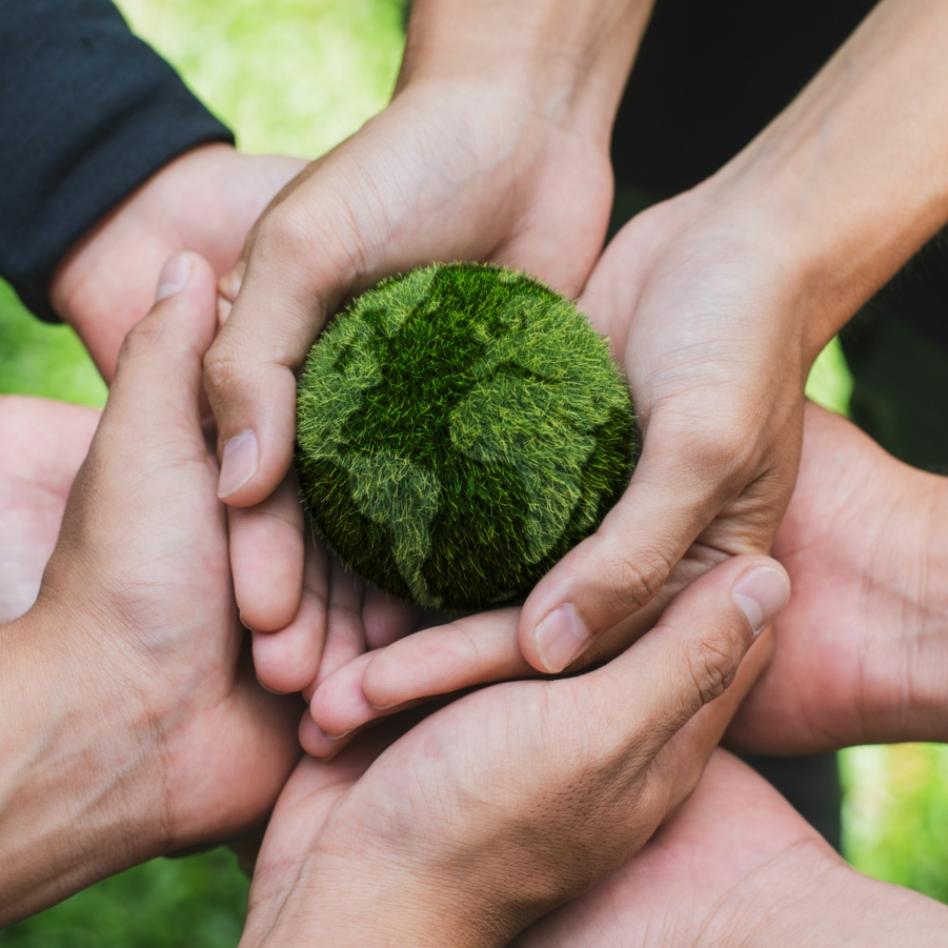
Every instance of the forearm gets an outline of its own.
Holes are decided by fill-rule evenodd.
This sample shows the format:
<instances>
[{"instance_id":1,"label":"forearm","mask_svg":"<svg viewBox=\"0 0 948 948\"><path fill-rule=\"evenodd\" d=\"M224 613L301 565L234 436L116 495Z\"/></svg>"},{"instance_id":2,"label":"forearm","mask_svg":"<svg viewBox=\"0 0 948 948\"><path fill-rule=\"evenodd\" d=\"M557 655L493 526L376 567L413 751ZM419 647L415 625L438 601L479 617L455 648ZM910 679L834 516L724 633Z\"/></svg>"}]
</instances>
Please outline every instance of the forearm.
<instances>
[{"instance_id":1,"label":"forearm","mask_svg":"<svg viewBox=\"0 0 948 948\"><path fill-rule=\"evenodd\" d=\"M203 142L230 140L230 133L192 96L171 68L153 51L131 34L111 0L17 0L4 5L4 17L0 27L0 87L16 91L0 97L0 123L5 131L0 143L4 216L0 217L0 273L11 283L29 309L48 319L55 315L49 293L54 270L69 249L136 188L175 157Z\"/></svg>"},{"instance_id":2,"label":"forearm","mask_svg":"<svg viewBox=\"0 0 948 948\"><path fill-rule=\"evenodd\" d=\"M799 97L761 135L711 180L730 194L734 188L766 215L779 239L797 259L814 291L807 310L806 346L812 356L948 219L948 81L944 53L948 39L948 6L940 0L884 0Z\"/></svg>"},{"instance_id":3,"label":"forearm","mask_svg":"<svg viewBox=\"0 0 948 948\"><path fill-rule=\"evenodd\" d=\"M97 679L94 659L88 664L63 649L63 628L38 620L35 612L0 628L0 688L4 710L0 727L0 853L0 927L57 901L93 882L162 851L162 797L158 768L147 767L150 725L135 708L132 695L120 695L120 683ZM141 724L138 731L123 728L119 722L136 720Z\"/></svg>"},{"instance_id":4,"label":"forearm","mask_svg":"<svg viewBox=\"0 0 948 948\"><path fill-rule=\"evenodd\" d=\"M489 0L475 4L464 0L416 0L413 8L399 88L419 80L488 80L499 94L512 88L526 95L531 105L555 123L568 123L571 130L600 140L607 147L614 116L655 0Z\"/></svg>"}]
</instances>

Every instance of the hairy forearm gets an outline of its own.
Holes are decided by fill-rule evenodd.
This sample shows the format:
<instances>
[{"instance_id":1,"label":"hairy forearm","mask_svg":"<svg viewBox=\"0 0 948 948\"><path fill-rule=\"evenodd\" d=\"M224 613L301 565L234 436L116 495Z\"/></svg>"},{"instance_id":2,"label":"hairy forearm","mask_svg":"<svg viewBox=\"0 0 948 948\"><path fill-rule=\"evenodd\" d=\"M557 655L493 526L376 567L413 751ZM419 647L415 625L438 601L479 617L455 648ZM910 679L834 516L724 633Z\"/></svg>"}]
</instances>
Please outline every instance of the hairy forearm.
<instances>
[{"instance_id":1,"label":"hairy forearm","mask_svg":"<svg viewBox=\"0 0 948 948\"><path fill-rule=\"evenodd\" d=\"M161 851L161 785L144 765L148 752L147 723L137 735L119 725L136 714L131 699L119 695L114 682L96 681L94 663L79 660L63 647L63 628L37 618L35 612L0 628L0 686L4 710L0 727L0 881L0 927L55 902L93 882Z\"/></svg>"},{"instance_id":2,"label":"hairy forearm","mask_svg":"<svg viewBox=\"0 0 948 948\"><path fill-rule=\"evenodd\" d=\"M807 309L807 346L812 354L948 220L948 72L945 68L945 50L948 43L948 5L940 0L883 0L801 95L750 145L715 177L726 190L734 186L764 208L769 220L777 223L780 239L791 244L816 292Z\"/></svg>"},{"instance_id":3,"label":"hairy forearm","mask_svg":"<svg viewBox=\"0 0 948 948\"><path fill-rule=\"evenodd\" d=\"M512 87L526 94L533 106L553 122L568 123L573 130L608 143L609 134L631 67L655 0L486 0L474 4L464 0L415 0L399 87L424 79L453 80L488 80L499 94Z\"/></svg>"}]
</instances>

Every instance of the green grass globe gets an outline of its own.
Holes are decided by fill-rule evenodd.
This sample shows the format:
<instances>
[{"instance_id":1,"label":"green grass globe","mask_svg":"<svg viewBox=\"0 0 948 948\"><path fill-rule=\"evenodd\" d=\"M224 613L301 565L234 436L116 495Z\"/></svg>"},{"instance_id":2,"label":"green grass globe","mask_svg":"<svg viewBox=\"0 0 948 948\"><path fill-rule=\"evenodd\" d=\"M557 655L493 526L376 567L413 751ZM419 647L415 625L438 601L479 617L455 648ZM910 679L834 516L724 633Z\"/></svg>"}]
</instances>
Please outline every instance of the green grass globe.
<instances>
[{"instance_id":1,"label":"green grass globe","mask_svg":"<svg viewBox=\"0 0 948 948\"><path fill-rule=\"evenodd\" d=\"M627 385L602 339L573 304L524 274L478 264L436 264L387 280L355 299L326 329L310 352L298 385L297 465L303 502L313 523L346 565L390 593L428 607L463 610L495 606L520 600L555 562L595 528L626 487L637 455L637 433Z\"/></svg>"}]
</instances>

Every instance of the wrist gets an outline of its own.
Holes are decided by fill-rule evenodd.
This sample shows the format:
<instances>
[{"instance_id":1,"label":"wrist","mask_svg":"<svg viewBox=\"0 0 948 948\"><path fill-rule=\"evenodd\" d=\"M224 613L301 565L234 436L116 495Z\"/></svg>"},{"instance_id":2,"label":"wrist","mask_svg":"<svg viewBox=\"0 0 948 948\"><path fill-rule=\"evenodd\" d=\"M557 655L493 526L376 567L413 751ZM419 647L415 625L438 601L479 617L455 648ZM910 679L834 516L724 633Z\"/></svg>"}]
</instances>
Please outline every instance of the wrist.
<instances>
[{"instance_id":1,"label":"wrist","mask_svg":"<svg viewBox=\"0 0 948 948\"><path fill-rule=\"evenodd\" d=\"M330 944L343 948L386 948L392 944L434 948L449 944L454 948L490 948L507 944L516 933L503 920L474 908L470 892L463 885L453 886L447 876L430 879L375 850L371 858L358 859L350 853L338 854L316 849L292 880L293 890L288 897L282 881L254 877L250 911L240 948L267 948L291 944L300 948ZM262 889L269 895L255 898Z\"/></svg>"},{"instance_id":2,"label":"wrist","mask_svg":"<svg viewBox=\"0 0 948 948\"><path fill-rule=\"evenodd\" d=\"M948 106L941 80L944 39L948 26L948 8L905 0L893 0L879 5L795 101L750 144L713 177L715 187L760 207L770 220L772 234L785 243L798 261L808 289L806 340L808 352L814 355L910 258L948 219Z\"/></svg>"},{"instance_id":3,"label":"wrist","mask_svg":"<svg viewBox=\"0 0 948 948\"><path fill-rule=\"evenodd\" d=\"M37 605L25 617L0 629L0 646L4 655L1 689L5 697L0 756L0 847L5 855L0 871L0 925L42 908L99 879L165 851L169 844L164 828L162 782L153 754L156 730L132 692L122 693L122 684L99 665L102 655L93 648L72 651L63 630L71 629L70 617L58 617Z\"/></svg>"},{"instance_id":4,"label":"wrist","mask_svg":"<svg viewBox=\"0 0 948 948\"><path fill-rule=\"evenodd\" d=\"M120 345L130 329L145 316L153 299L155 281L169 255L185 247L207 252L185 225L194 208L203 206L237 153L231 145L214 142L191 149L160 168L77 241L57 265L50 284L50 299L56 312L76 331L106 380L111 380L115 372ZM225 229L233 224L220 218L219 209L214 216L216 228ZM238 187L230 171L229 187Z\"/></svg>"},{"instance_id":5,"label":"wrist","mask_svg":"<svg viewBox=\"0 0 948 948\"><path fill-rule=\"evenodd\" d=\"M405 54L396 92L419 83L480 83L495 96L507 94L521 102L522 106L562 129L608 145L611 128L633 60L651 13L653 0L549 0L526 4L514 1L485 4L416 0L409 27Z\"/></svg>"}]
</instances>

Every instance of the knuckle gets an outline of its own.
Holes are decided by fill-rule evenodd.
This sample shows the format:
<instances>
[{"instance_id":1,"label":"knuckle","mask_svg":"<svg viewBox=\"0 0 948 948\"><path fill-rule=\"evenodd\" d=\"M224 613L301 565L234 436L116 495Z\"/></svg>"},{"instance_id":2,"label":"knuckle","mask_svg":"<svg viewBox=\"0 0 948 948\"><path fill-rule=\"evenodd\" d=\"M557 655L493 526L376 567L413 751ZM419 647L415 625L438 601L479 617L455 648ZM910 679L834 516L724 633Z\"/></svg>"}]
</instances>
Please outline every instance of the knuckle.
<instances>
[{"instance_id":1,"label":"knuckle","mask_svg":"<svg viewBox=\"0 0 948 948\"><path fill-rule=\"evenodd\" d=\"M293 204L283 203L271 210L259 223L255 238L255 247L274 255L295 257L301 253L306 253L312 239L311 228L307 216L299 211Z\"/></svg>"},{"instance_id":2,"label":"knuckle","mask_svg":"<svg viewBox=\"0 0 948 948\"><path fill-rule=\"evenodd\" d=\"M209 397L225 397L240 384L241 374L239 362L223 355L213 348L204 356L203 367L204 381Z\"/></svg>"},{"instance_id":3,"label":"knuckle","mask_svg":"<svg viewBox=\"0 0 948 948\"><path fill-rule=\"evenodd\" d=\"M637 611L649 603L659 591L670 573L673 565L665 555L657 550L638 555L620 555L613 558L605 573L612 605L618 609Z\"/></svg>"},{"instance_id":4,"label":"knuckle","mask_svg":"<svg viewBox=\"0 0 948 948\"><path fill-rule=\"evenodd\" d=\"M122 342L119 353L119 364L138 359L143 354L153 351L161 342L164 334L157 320L147 316L129 331Z\"/></svg>"},{"instance_id":5,"label":"knuckle","mask_svg":"<svg viewBox=\"0 0 948 948\"><path fill-rule=\"evenodd\" d=\"M739 638L731 631L721 630L698 637L687 645L685 659L687 668L697 699L701 706L708 704L724 694L734 680L743 652Z\"/></svg>"},{"instance_id":6,"label":"knuckle","mask_svg":"<svg viewBox=\"0 0 948 948\"><path fill-rule=\"evenodd\" d=\"M701 465L720 473L726 478L734 475L745 467L750 454L750 441L745 431L736 425L720 425L702 434L692 448L693 457Z\"/></svg>"}]
</instances>

